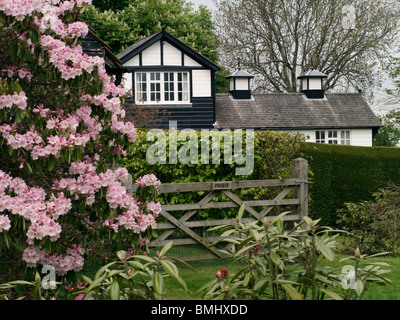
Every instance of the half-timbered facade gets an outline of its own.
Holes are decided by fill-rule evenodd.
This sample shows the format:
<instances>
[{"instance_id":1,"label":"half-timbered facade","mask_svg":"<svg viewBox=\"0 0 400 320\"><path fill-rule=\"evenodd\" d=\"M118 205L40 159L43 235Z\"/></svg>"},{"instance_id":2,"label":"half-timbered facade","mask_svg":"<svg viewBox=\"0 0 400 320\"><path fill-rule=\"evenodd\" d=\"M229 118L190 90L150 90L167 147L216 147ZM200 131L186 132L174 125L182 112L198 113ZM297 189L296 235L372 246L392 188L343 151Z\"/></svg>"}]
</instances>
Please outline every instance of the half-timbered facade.
<instances>
[{"instance_id":1,"label":"half-timbered facade","mask_svg":"<svg viewBox=\"0 0 400 320\"><path fill-rule=\"evenodd\" d=\"M195 129L212 128L215 118L215 72L219 70L218 66L189 47L164 29L161 31L138 41L117 56L122 63L125 72L123 78L125 88L132 91L131 102L136 104L167 111L164 115L165 119L159 124L163 127L168 127L169 120L176 120L180 129L189 127Z\"/></svg>"},{"instance_id":2,"label":"half-timbered facade","mask_svg":"<svg viewBox=\"0 0 400 320\"><path fill-rule=\"evenodd\" d=\"M324 93L324 82L326 75L312 68L298 76L300 93L274 93L256 94L251 92L251 80L254 76L241 69L239 61L237 70L226 78L230 83L229 93L216 93L215 75L219 67L163 29L161 31L138 41L116 56L122 64L122 83L131 94L126 106L134 104L146 108L159 110L160 118L156 127L168 129L172 123L179 129L189 128L198 130L203 129L248 129L302 132L310 142L364 146L372 146L373 136L381 126L379 121L360 93Z\"/></svg>"}]
</instances>

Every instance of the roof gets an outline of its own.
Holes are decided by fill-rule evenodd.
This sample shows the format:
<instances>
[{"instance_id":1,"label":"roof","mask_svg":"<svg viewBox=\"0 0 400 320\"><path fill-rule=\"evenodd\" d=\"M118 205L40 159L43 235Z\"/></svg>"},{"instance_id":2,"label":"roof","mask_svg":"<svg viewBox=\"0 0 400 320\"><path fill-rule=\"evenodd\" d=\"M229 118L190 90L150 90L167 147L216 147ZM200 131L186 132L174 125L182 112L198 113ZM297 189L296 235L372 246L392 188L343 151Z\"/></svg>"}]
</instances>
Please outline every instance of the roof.
<instances>
[{"instance_id":1,"label":"roof","mask_svg":"<svg viewBox=\"0 0 400 320\"><path fill-rule=\"evenodd\" d=\"M234 73L229 76L226 77L226 79L231 78L254 78L254 76L247 72L242 70L236 70Z\"/></svg>"},{"instance_id":2,"label":"roof","mask_svg":"<svg viewBox=\"0 0 400 320\"><path fill-rule=\"evenodd\" d=\"M168 42L173 45L193 59L203 65L208 67L213 70L217 71L221 68L207 58L203 56L194 50L177 38L169 33L163 28L162 30L147 37L139 40L123 51L117 55L117 58L121 60L122 64L128 61L135 56L158 41L162 40Z\"/></svg>"},{"instance_id":3,"label":"roof","mask_svg":"<svg viewBox=\"0 0 400 320\"><path fill-rule=\"evenodd\" d=\"M307 77L309 78L311 77L322 78L326 78L327 76L327 75L320 72L311 68L310 70L299 75L297 78L300 79Z\"/></svg>"},{"instance_id":4,"label":"roof","mask_svg":"<svg viewBox=\"0 0 400 320\"><path fill-rule=\"evenodd\" d=\"M251 100L235 100L227 93L218 94L216 96L216 114L217 128L227 128L231 129L238 128L248 128L274 130L293 130L327 128L337 129L344 128L374 128L381 127L381 124L360 93L325 93L325 99L307 99L303 93L277 93L253 94Z\"/></svg>"}]
</instances>

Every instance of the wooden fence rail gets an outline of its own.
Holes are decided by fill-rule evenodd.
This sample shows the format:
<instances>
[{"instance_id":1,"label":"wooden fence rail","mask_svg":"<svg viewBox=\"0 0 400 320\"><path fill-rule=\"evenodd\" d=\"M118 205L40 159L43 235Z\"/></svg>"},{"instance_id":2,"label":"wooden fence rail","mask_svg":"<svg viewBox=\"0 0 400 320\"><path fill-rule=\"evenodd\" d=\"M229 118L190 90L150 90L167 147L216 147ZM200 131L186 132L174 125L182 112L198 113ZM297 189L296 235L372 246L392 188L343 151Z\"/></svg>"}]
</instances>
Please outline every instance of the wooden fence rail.
<instances>
[{"instance_id":1,"label":"wooden fence rail","mask_svg":"<svg viewBox=\"0 0 400 320\"><path fill-rule=\"evenodd\" d=\"M219 238L217 237L204 237L196 233L192 228L204 227L208 227L231 224L235 222L235 219L222 219L195 221L188 221L200 210L218 208L222 209L227 208L238 208L243 204L250 217L242 219L242 222L253 221L258 220L262 222L266 216L271 221L275 216L267 216L270 211L275 207L289 205L293 207L290 214L284 217L284 221L301 221L303 217L307 215L308 211L308 165L307 160L300 158L293 160L292 171L292 177L288 179L253 180L239 181L204 182L190 183L182 183L162 184L160 188L160 193L170 193L202 191L210 191L206 196L197 203L183 204L163 205L161 215L166 218L169 222L158 223L154 229L165 231L149 244L149 247L157 247L162 246L171 241L169 238L176 229L182 230L188 237L179 239L173 239L174 246L178 245L201 244L210 252L203 255L188 256L179 258L187 261L192 260L200 260L221 257L225 257L217 248L208 246ZM285 187L274 199L264 200L254 200L248 201L242 200L230 191L234 189L254 188L258 187ZM209 202L221 193L228 197L230 201ZM172 211L187 211L179 218L175 217ZM264 208L258 213L253 207L262 207ZM289 194L293 197L289 199L286 198Z\"/></svg>"}]
</instances>

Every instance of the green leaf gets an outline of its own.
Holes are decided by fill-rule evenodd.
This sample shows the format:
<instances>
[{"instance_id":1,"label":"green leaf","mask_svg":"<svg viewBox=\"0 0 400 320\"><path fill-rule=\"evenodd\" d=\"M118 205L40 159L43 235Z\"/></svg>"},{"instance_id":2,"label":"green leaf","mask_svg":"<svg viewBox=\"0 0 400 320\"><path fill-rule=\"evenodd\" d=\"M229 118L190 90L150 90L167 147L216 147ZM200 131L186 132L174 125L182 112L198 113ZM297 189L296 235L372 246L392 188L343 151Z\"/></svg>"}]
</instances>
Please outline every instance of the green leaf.
<instances>
[{"instance_id":1,"label":"green leaf","mask_svg":"<svg viewBox=\"0 0 400 320\"><path fill-rule=\"evenodd\" d=\"M172 247L173 243L173 241L171 241L163 247L160 252L160 257L164 256L167 251Z\"/></svg>"},{"instance_id":2,"label":"green leaf","mask_svg":"<svg viewBox=\"0 0 400 320\"><path fill-rule=\"evenodd\" d=\"M326 246L320 238L316 237L315 240L316 246L317 248L328 261L333 262L334 260L334 254L332 250L327 246Z\"/></svg>"},{"instance_id":3,"label":"green leaf","mask_svg":"<svg viewBox=\"0 0 400 320\"><path fill-rule=\"evenodd\" d=\"M144 268L143 264L139 263L141 262L135 261L128 261L128 264L135 268L140 270L144 270Z\"/></svg>"},{"instance_id":4,"label":"green leaf","mask_svg":"<svg viewBox=\"0 0 400 320\"><path fill-rule=\"evenodd\" d=\"M362 281L360 280L362 279L358 279L355 283L355 289L358 296L361 296L364 290L364 285Z\"/></svg>"},{"instance_id":5,"label":"green leaf","mask_svg":"<svg viewBox=\"0 0 400 320\"><path fill-rule=\"evenodd\" d=\"M156 263L156 260L148 256L140 255L133 255L135 256L131 256L131 258L144 260L145 261L153 263Z\"/></svg>"},{"instance_id":6,"label":"green leaf","mask_svg":"<svg viewBox=\"0 0 400 320\"><path fill-rule=\"evenodd\" d=\"M118 281L115 279L114 279L111 285L110 290L110 299L113 300L120 300L120 287Z\"/></svg>"},{"instance_id":7,"label":"green leaf","mask_svg":"<svg viewBox=\"0 0 400 320\"><path fill-rule=\"evenodd\" d=\"M270 254L270 255L272 262L276 264L277 265L279 265L281 262L280 256L275 252L273 250Z\"/></svg>"},{"instance_id":8,"label":"green leaf","mask_svg":"<svg viewBox=\"0 0 400 320\"><path fill-rule=\"evenodd\" d=\"M325 294L329 296L335 300L343 300L343 298L339 295L331 291L325 289L321 289L319 290L325 293Z\"/></svg>"},{"instance_id":9,"label":"green leaf","mask_svg":"<svg viewBox=\"0 0 400 320\"><path fill-rule=\"evenodd\" d=\"M197 271L191 266L187 263L181 260L174 257L168 257L168 259L170 259L177 263L178 263L186 268L191 270L192 271L197 273Z\"/></svg>"},{"instance_id":10,"label":"green leaf","mask_svg":"<svg viewBox=\"0 0 400 320\"><path fill-rule=\"evenodd\" d=\"M84 275L81 275L84 281L88 283L89 284L93 283L92 282L92 280L88 277Z\"/></svg>"},{"instance_id":11,"label":"green leaf","mask_svg":"<svg viewBox=\"0 0 400 320\"><path fill-rule=\"evenodd\" d=\"M48 165L48 170L51 171L54 169L56 163L56 159L55 157L51 157L49 162Z\"/></svg>"},{"instance_id":12,"label":"green leaf","mask_svg":"<svg viewBox=\"0 0 400 320\"><path fill-rule=\"evenodd\" d=\"M161 263L163 267L165 272L170 276L176 279L177 278L179 277L179 273L177 268L172 262L164 260L161 260Z\"/></svg>"},{"instance_id":13,"label":"green leaf","mask_svg":"<svg viewBox=\"0 0 400 320\"><path fill-rule=\"evenodd\" d=\"M239 209L237 218L240 220L242 219L245 209L245 204L243 203L240 207Z\"/></svg>"},{"instance_id":14,"label":"green leaf","mask_svg":"<svg viewBox=\"0 0 400 320\"><path fill-rule=\"evenodd\" d=\"M161 275L159 272L155 272L154 274L153 283L153 287L155 291L158 295L161 295L163 290L163 285L164 285L162 276Z\"/></svg>"},{"instance_id":15,"label":"green leaf","mask_svg":"<svg viewBox=\"0 0 400 320\"><path fill-rule=\"evenodd\" d=\"M283 288L289 295L293 300L304 300L302 295L291 285L286 283L282 283L281 285Z\"/></svg>"}]
</instances>

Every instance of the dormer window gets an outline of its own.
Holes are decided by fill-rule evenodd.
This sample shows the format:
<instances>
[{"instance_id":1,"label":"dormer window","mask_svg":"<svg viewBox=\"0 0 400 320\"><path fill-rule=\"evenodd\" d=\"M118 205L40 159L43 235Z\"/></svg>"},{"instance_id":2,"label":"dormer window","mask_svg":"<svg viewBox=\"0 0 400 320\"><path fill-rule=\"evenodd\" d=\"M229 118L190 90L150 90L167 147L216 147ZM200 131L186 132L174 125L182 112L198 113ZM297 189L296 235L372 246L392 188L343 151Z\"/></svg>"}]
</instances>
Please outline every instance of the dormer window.
<instances>
[{"instance_id":1,"label":"dormer window","mask_svg":"<svg viewBox=\"0 0 400 320\"><path fill-rule=\"evenodd\" d=\"M189 80L189 72L180 71L178 72L159 72L156 71L152 72L135 72L135 102L138 104L185 104L190 103Z\"/></svg>"},{"instance_id":2,"label":"dormer window","mask_svg":"<svg viewBox=\"0 0 400 320\"><path fill-rule=\"evenodd\" d=\"M310 70L297 77L301 82L301 86L300 90L303 92L308 99L324 99L324 80L328 76L312 68L311 66Z\"/></svg>"}]
</instances>

